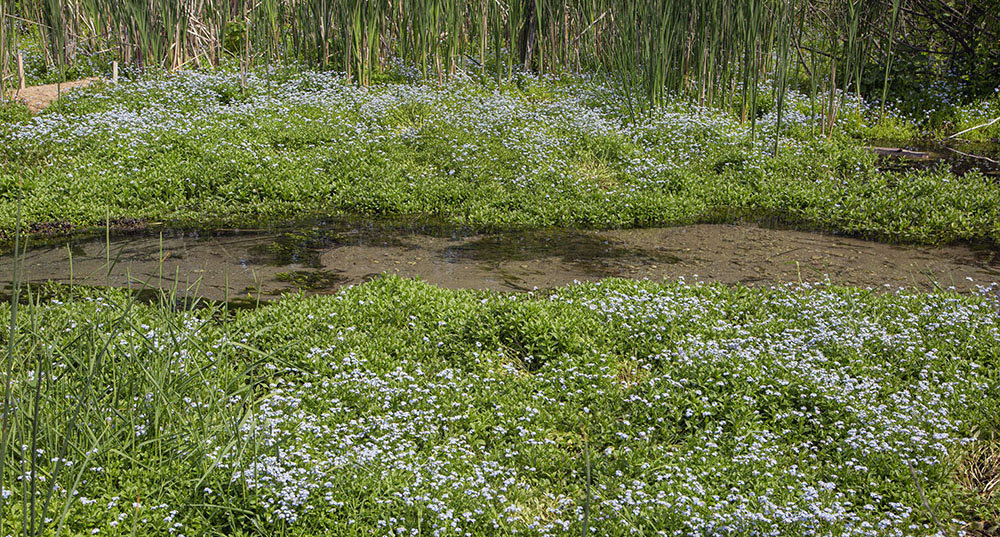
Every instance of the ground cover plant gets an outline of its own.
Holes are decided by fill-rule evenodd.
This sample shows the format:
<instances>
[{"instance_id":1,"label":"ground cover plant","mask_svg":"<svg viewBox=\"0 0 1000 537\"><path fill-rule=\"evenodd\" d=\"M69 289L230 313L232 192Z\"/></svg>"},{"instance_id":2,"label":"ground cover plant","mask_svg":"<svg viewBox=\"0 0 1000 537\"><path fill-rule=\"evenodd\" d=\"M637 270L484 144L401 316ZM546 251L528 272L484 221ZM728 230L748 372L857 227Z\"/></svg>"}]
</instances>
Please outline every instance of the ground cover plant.
<instances>
[{"instance_id":1,"label":"ground cover plant","mask_svg":"<svg viewBox=\"0 0 1000 537\"><path fill-rule=\"evenodd\" d=\"M933 535L995 522L1000 511L995 483L981 477L994 464L1000 415L1000 326L995 288L970 295L839 288L821 284L772 288L611 280L528 294L443 290L413 280L385 277L329 297L295 297L237 313L217 308L186 310L136 303L123 291L59 290L20 306L12 331L4 334L8 375L1 533L52 535L554 535L590 533L597 535Z\"/></svg>"},{"instance_id":2,"label":"ground cover plant","mask_svg":"<svg viewBox=\"0 0 1000 537\"><path fill-rule=\"evenodd\" d=\"M5 320L0 435L0 536L390 535L943 535L996 530L1000 517L1000 305L996 284L969 295L804 284L773 288L613 280L521 294L443 290L413 280L385 277L323 297L290 296L246 311L164 295L149 304L123 290L64 287L22 288L15 268L12 299L0 311ZM995 87L997 19L981 4L964 0L690 0L518 0L310 1L296 0L0 0L0 244L96 226L133 231L157 224L197 227L265 225L339 214L422 220L477 228L622 227L753 221L908 243L1000 242L1000 183L981 172L954 175L946 166L912 171L885 170L865 142L951 135L988 144L1000 133L1000 98ZM17 54L30 84L110 72L119 61L121 82L77 90L35 117L4 96L15 80Z\"/></svg>"},{"instance_id":3,"label":"ground cover plant","mask_svg":"<svg viewBox=\"0 0 1000 537\"><path fill-rule=\"evenodd\" d=\"M1000 237L1000 185L975 171L959 178L942 169L906 173L881 171L873 155L847 135L823 136L823 104L789 89L780 129L773 100L761 98L761 114L754 125L681 97L636 117L615 89L597 79L520 77L516 85L458 79L444 83L400 82L361 88L334 74L276 68L246 77L236 73L180 73L80 91L67 97L58 109L0 126L0 231L11 232L20 203L23 221L37 229L95 225L124 217L179 224L253 224L335 213L433 216L449 222L484 228L563 226L626 227L751 220L906 242L995 241ZM878 109L845 94L838 121L841 132L861 135L876 128ZM408 71L400 64L395 76L404 77Z\"/></svg>"}]
</instances>

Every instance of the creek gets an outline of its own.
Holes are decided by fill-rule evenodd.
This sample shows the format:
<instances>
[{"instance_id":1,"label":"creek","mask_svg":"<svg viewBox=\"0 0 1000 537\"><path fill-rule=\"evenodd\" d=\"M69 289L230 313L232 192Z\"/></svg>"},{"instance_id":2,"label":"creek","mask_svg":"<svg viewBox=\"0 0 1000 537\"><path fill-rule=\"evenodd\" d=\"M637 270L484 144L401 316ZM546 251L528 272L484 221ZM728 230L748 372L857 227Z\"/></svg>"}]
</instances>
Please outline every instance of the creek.
<instances>
[{"instance_id":1,"label":"creek","mask_svg":"<svg viewBox=\"0 0 1000 537\"><path fill-rule=\"evenodd\" d=\"M442 287L522 291L611 277L659 280L714 281L752 285L826 281L840 285L917 288L954 287L962 292L1000 280L1000 251L966 246L932 247L896 246L833 235L741 225L697 225L666 228L598 231L554 230L523 232L479 233L437 225L397 225L352 221L318 221L301 228L277 230L165 230L104 237L76 237L29 248L22 257L22 281L172 290L179 296L196 296L212 300L267 300L286 292L331 293L345 285L360 283L384 273L417 278ZM5 285L10 289L14 256L0 256L0 271Z\"/></svg>"}]
</instances>

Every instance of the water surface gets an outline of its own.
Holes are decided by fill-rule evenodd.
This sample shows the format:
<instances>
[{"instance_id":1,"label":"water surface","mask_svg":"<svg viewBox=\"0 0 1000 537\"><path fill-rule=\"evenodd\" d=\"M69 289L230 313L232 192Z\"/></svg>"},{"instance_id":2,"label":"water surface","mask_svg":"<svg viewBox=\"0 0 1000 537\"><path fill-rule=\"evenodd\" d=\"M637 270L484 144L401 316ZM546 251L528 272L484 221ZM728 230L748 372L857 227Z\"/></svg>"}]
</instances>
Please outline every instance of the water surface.
<instances>
[{"instance_id":1,"label":"water surface","mask_svg":"<svg viewBox=\"0 0 1000 537\"><path fill-rule=\"evenodd\" d=\"M29 249L24 257L24 279L33 282L53 281L65 284L170 289L182 296L197 296L213 300L272 298L285 292L330 293L344 285L360 283L384 273L420 278L441 287L521 291L611 277L659 280L714 281L760 285L802 281L876 287L953 287L963 290L1000 280L1000 252L959 246L942 248L895 246L831 235L739 225L700 225L655 229L597 231L557 230L485 234L444 227L389 227L366 223L337 222L286 231L232 230L206 231L167 231L110 238L79 238ZM11 254L0 257L0 274L9 288L14 267Z\"/></svg>"}]
</instances>

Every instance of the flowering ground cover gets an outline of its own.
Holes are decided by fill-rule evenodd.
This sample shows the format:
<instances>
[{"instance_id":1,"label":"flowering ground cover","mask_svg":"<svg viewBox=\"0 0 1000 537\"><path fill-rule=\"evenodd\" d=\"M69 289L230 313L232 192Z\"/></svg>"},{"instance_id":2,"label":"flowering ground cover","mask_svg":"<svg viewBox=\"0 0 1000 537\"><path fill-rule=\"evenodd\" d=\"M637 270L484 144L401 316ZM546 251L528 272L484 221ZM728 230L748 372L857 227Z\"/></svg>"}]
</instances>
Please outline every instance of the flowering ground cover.
<instances>
[{"instance_id":1,"label":"flowering ground cover","mask_svg":"<svg viewBox=\"0 0 1000 537\"><path fill-rule=\"evenodd\" d=\"M0 305L0 318L16 320L0 337L6 349L0 449L0 535L658 535L932 535L988 526L1000 520L1000 320L996 286L968 295L815 286L772 288L611 280L527 294L443 290L415 281L384 277L329 297L292 297L245 312L222 307L189 308L181 302L139 303L124 291L53 288L19 306ZM184 72L80 90L37 117L11 115L0 122L0 236L19 227L40 232L126 221L194 225L271 223L319 214L418 215L477 228L624 227L752 220L904 242L1000 241L1000 184L976 171L959 177L944 169L886 172L857 138L912 132L895 110L886 123L873 124L874 108L846 94L833 138L818 131L824 105L791 90L780 121L765 93L753 123L679 98L651 112L634 115L620 93L595 79L520 76L511 84L456 79L441 84L420 82L400 68L397 81L359 88L335 74L277 68L249 75L245 89L236 74Z\"/></svg>"},{"instance_id":2,"label":"flowering ground cover","mask_svg":"<svg viewBox=\"0 0 1000 537\"><path fill-rule=\"evenodd\" d=\"M523 75L510 85L457 79L440 85L413 80L356 87L335 74L276 68L250 76L244 90L237 74L185 72L79 91L37 117L13 117L0 123L0 232L12 232L20 205L22 222L37 230L99 225L108 220L133 219L187 225L256 224L307 217L314 214L421 215L479 228L545 227L635 227L703 222L762 221L896 241L938 243L958 240L996 242L1000 237L1000 189L995 180L974 172L957 178L944 169L904 173L880 171L873 155L851 136L889 136L909 132L899 117L875 126L872 119L877 110L844 94L837 135L830 139L818 130L824 104L789 91L779 130L773 102L762 92L759 117L753 124L679 98L659 109L633 117L617 92L597 80L541 78Z\"/></svg>"},{"instance_id":3,"label":"flowering ground cover","mask_svg":"<svg viewBox=\"0 0 1000 537\"><path fill-rule=\"evenodd\" d=\"M524 295L444 290L416 281L387 277L325 297L289 297L253 310L233 312L213 307L191 310L136 303L120 291L64 290L20 308L12 353L10 448L4 455L3 536L35 522L63 535L555 535L591 533L597 535L931 535L998 520L996 436L1000 422L1000 324L995 287L969 295L840 288L821 285L752 289L740 286L608 280Z\"/></svg>"}]
</instances>

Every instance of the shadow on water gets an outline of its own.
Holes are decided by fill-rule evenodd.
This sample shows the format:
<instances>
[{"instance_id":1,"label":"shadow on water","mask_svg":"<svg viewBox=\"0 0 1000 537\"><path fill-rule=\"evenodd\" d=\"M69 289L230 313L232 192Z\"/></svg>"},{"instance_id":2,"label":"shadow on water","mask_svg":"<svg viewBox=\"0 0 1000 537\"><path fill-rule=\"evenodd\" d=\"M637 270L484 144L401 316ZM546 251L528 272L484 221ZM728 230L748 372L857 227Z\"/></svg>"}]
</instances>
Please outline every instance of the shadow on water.
<instances>
[{"instance_id":1,"label":"shadow on water","mask_svg":"<svg viewBox=\"0 0 1000 537\"><path fill-rule=\"evenodd\" d=\"M319 269L314 271L302 270L298 270L287 272L280 272L275 275L276 281L286 282L303 291L320 291L328 289L333 289L351 282L348 277L335 271Z\"/></svg>"},{"instance_id":2,"label":"shadow on water","mask_svg":"<svg viewBox=\"0 0 1000 537\"><path fill-rule=\"evenodd\" d=\"M664 252L646 248L627 247L624 243L612 240L598 233L566 230L546 230L542 231L515 232L482 236L445 249L445 256L457 262L472 260L495 266L508 261L528 261L544 257L557 259L564 263L589 266L599 271L605 262L623 259L664 264L681 262L680 258Z\"/></svg>"},{"instance_id":3,"label":"shadow on water","mask_svg":"<svg viewBox=\"0 0 1000 537\"><path fill-rule=\"evenodd\" d=\"M320 253L327 249L351 245L386 246L401 246L399 238L393 235L390 231L401 232L405 230L390 228L386 230L370 226L358 226L342 230L340 225L326 225L329 227L313 227L306 229L291 230L278 233L272 241L254 246L250 251L249 263L276 266L299 265L317 269L321 268Z\"/></svg>"},{"instance_id":4,"label":"shadow on water","mask_svg":"<svg viewBox=\"0 0 1000 537\"><path fill-rule=\"evenodd\" d=\"M931 288L952 286L960 290L1000 280L1000 256L993 247L902 247L830 235L744 225L701 225L656 229L585 231L560 229L524 232L478 233L462 228L424 221L399 222L327 219L283 229L146 230L112 236L109 243L101 236L77 236L32 247L23 256L23 278L30 282L52 282L57 285L121 287L139 291L151 299L164 290L181 306L196 297L248 307L288 292L326 293L385 274L416 277L443 287L510 291L552 288L573 282L615 277L656 280L681 278L755 285L824 280L845 285ZM9 289L14 259L9 255L0 256L0 282Z\"/></svg>"}]
</instances>

